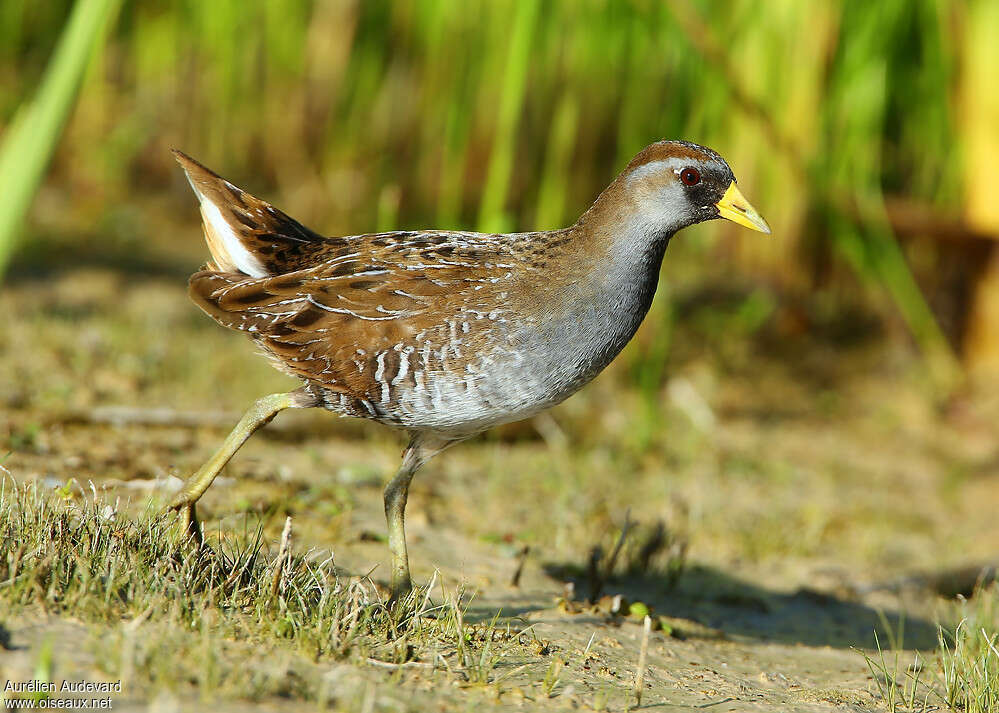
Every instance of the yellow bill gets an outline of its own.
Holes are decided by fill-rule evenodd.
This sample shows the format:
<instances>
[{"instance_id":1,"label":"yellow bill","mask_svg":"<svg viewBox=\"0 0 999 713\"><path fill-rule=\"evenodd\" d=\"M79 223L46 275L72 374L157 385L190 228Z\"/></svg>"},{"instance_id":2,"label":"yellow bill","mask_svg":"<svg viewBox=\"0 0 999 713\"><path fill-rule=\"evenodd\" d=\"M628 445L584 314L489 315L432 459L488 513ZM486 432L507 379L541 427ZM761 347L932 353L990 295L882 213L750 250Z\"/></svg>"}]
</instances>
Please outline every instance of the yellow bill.
<instances>
[{"instance_id":1,"label":"yellow bill","mask_svg":"<svg viewBox=\"0 0 999 713\"><path fill-rule=\"evenodd\" d=\"M771 230L768 224L756 210L744 197L738 189L734 180L728 188L720 201L715 204L719 211L720 217L724 218L738 224L769 235Z\"/></svg>"}]
</instances>

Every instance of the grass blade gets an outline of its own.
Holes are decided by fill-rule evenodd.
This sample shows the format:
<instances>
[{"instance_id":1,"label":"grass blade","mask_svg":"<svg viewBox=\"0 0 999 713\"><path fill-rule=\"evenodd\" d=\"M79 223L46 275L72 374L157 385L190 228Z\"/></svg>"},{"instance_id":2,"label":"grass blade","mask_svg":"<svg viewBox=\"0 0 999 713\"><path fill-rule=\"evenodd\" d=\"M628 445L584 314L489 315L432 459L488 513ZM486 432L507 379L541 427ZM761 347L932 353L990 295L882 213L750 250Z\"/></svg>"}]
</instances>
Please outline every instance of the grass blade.
<instances>
[{"instance_id":1,"label":"grass blade","mask_svg":"<svg viewBox=\"0 0 999 713\"><path fill-rule=\"evenodd\" d=\"M15 117L0 146L0 195L5 196L0 208L0 276L4 272L13 251L18 231L34 197L72 107L88 63L99 42L120 4L120 0L77 0L48 67L37 95L31 103L23 106Z\"/></svg>"}]
</instances>

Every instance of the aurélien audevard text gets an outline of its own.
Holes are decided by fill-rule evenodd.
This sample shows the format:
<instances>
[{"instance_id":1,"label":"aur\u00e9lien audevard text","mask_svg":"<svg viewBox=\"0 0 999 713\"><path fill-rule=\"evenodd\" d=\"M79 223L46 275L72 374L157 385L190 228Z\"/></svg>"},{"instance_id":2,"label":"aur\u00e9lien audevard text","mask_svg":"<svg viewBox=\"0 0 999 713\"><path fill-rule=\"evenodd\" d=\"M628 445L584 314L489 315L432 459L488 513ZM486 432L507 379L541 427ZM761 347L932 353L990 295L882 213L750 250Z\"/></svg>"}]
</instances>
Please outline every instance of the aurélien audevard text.
<instances>
[{"instance_id":1,"label":"aur\u00e9lien audevard text","mask_svg":"<svg viewBox=\"0 0 999 713\"><path fill-rule=\"evenodd\" d=\"M4 693L121 693L121 681L64 680L59 683L34 679L24 681L16 681L8 680L3 689Z\"/></svg>"}]
</instances>

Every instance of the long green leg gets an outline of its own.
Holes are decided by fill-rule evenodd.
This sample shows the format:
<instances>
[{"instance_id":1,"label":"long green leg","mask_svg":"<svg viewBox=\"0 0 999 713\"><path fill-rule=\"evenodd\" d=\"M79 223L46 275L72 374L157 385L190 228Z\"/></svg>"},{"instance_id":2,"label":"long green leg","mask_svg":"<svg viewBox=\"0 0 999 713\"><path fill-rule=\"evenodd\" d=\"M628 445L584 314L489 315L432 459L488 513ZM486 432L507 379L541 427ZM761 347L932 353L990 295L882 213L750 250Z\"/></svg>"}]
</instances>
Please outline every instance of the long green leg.
<instances>
[{"instance_id":1,"label":"long green leg","mask_svg":"<svg viewBox=\"0 0 999 713\"><path fill-rule=\"evenodd\" d=\"M384 504L388 530L389 548L392 556L391 573L391 599L394 601L411 590L411 581L404 521L410 481L421 463L415 458L415 450L411 442L404 455L402 467L384 490Z\"/></svg>"},{"instance_id":2,"label":"long green leg","mask_svg":"<svg viewBox=\"0 0 999 713\"><path fill-rule=\"evenodd\" d=\"M201 530L196 513L195 505L230 459L256 430L268 423L278 412L296 405L295 400L296 392L269 395L258 400L247 411L216 452L195 474L190 477L168 506L169 510L182 510L182 522L187 533L200 545L203 541Z\"/></svg>"},{"instance_id":3,"label":"long green leg","mask_svg":"<svg viewBox=\"0 0 999 713\"><path fill-rule=\"evenodd\" d=\"M403 454L403 462L395 477L389 482L384 491L384 505L388 529L389 548L392 556L391 575L391 601L395 601L409 592L412 588L405 531L405 512L410 484L415 473L425 462L456 441L430 437L422 434L415 434Z\"/></svg>"}]
</instances>

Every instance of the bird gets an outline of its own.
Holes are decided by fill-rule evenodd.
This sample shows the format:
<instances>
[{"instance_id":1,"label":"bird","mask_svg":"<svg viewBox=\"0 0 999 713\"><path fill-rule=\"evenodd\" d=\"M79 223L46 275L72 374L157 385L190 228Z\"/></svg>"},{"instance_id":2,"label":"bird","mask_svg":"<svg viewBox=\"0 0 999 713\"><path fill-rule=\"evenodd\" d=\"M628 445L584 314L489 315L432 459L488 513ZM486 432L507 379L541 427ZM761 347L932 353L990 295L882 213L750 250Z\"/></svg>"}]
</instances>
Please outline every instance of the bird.
<instances>
[{"instance_id":1,"label":"bird","mask_svg":"<svg viewBox=\"0 0 999 713\"><path fill-rule=\"evenodd\" d=\"M716 151L688 141L661 140L641 150L572 226L558 230L501 234L438 230L405 230L326 238L224 179L180 151L173 150L199 202L203 228L211 260L189 279L189 294L197 306L220 325L247 334L278 369L302 381L299 389L262 397L249 408L215 454L183 484L166 509L179 512L183 529L200 544L203 540L195 506L222 468L256 430L288 408L323 408L341 416L369 419L409 434L399 469L383 490L390 557L390 601L397 601L412 589L405 529L405 512L411 480L421 466L447 448L495 426L528 418L565 400L599 374L633 337L652 303L667 245L679 229L720 218L769 235L771 227L742 195L729 165Z\"/></svg>"}]
</instances>

